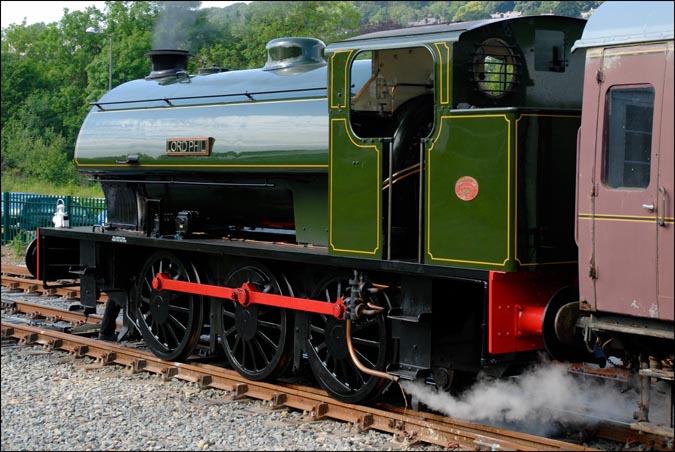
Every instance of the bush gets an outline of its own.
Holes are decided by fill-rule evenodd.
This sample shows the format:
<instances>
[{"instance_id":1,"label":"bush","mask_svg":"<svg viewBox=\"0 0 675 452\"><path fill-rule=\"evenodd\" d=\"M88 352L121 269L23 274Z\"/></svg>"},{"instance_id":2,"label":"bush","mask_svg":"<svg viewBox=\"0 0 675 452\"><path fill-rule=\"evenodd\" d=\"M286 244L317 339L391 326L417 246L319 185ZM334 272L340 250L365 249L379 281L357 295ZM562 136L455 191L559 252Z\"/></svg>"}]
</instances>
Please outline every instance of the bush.
<instances>
[{"instance_id":1,"label":"bush","mask_svg":"<svg viewBox=\"0 0 675 452\"><path fill-rule=\"evenodd\" d=\"M65 185L76 183L79 179L74 163L67 158L67 146L66 141L61 135L56 133L51 129L46 129L40 134L16 121L12 121L2 129L2 168L3 178L7 173L30 178L35 178L52 185Z\"/></svg>"},{"instance_id":2,"label":"bush","mask_svg":"<svg viewBox=\"0 0 675 452\"><path fill-rule=\"evenodd\" d=\"M18 235L12 240L7 245L9 250L13 253L15 258L19 260L23 257L28 246L33 240L35 235L35 231L31 231L23 230L25 231L20 231Z\"/></svg>"}]
</instances>

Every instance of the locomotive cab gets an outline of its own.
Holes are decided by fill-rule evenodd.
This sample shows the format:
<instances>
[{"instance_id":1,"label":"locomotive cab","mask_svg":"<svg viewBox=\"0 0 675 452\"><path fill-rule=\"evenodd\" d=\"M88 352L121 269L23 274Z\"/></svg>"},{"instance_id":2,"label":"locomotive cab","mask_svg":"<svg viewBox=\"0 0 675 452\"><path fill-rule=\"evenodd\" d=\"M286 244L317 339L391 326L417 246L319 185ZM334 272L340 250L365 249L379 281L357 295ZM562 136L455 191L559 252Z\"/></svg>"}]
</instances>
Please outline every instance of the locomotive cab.
<instances>
[{"instance_id":1,"label":"locomotive cab","mask_svg":"<svg viewBox=\"0 0 675 452\"><path fill-rule=\"evenodd\" d=\"M574 184L570 182L575 170L574 139L580 116L582 55L571 55L571 45L580 34L584 21L570 18L563 20L540 17L504 21L491 20L372 33L332 44L326 50L329 67L330 164L329 183L329 251L335 254L473 268L513 271L526 266L575 261L576 247L572 237ZM362 59L370 59L370 73L364 84L355 68ZM516 206L514 210L495 209L497 205ZM476 166L473 159L483 159L490 164Z\"/></svg>"}]
</instances>

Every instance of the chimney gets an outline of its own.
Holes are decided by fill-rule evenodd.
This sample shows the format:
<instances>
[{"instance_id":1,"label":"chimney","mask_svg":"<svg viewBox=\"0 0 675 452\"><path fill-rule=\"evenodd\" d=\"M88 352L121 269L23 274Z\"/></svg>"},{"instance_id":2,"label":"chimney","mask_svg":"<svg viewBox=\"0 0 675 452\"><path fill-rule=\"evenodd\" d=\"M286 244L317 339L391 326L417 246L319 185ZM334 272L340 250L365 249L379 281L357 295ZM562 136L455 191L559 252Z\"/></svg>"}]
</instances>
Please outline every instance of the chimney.
<instances>
[{"instance_id":1,"label":"chimney","mask_svg":"<svg viewBox=\"0 0 675 452\"><path fill-rule=\"evenodd\" d=\"M185 50L179 50L157 49L144 54L151 59L152 66L152 70L150 74L144 78L147 80L153 80L176 76L181 73L187 74L187 68L188 60L194 56Z\"/></svg>"}]
</instances>

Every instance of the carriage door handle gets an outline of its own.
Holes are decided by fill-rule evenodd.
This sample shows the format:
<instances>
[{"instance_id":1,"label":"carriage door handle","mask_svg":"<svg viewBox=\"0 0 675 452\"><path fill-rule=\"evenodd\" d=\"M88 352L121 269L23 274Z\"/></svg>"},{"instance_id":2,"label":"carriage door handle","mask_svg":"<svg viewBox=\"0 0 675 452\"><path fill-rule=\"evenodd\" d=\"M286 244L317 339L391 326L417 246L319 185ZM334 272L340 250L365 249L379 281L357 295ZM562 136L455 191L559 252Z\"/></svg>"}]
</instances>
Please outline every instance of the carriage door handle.
<instances>
[{"instance_id":1,"label":"carriage door handle","mask_svg":"<svg viewBox=\"0 0 675 452\"><path fill-rule=\"evenodd\" d=\"M666 192L665 187L661 186L660 188L659 186L659 192L661 195L662 206L661 209L660 216L658 219L658 225L661 226L665 226L666 208Z\"/></svg>"},{"instance_id":2,"label":"carriage door handle","mask_svg":"<svg viewBox=\"0 0 675 452\"><path fill-rule=\"evenodd\" d=\"M653 205L655 204L642 204L642 208L652 211L654 211L655 206Z\"/></svg>"}]
</instances>

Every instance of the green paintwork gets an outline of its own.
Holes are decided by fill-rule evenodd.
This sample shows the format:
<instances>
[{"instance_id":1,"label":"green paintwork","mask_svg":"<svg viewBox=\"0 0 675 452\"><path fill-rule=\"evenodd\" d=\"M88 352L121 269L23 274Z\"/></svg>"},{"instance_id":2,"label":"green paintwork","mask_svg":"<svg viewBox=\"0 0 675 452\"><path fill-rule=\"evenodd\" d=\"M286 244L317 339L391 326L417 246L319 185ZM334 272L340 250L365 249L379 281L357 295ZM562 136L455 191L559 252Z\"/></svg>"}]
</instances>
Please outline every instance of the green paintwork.
<instances>
[{"instance_id":1,"label":"green paintwork","mask_svg":"<svg viewBox=\"0 0 675 452\"><path fill-rule=\"evenodd\" d=\"M329 60L329 74L331 74L329 97L329 114L330 118L329 137L330 160L329 181L329 250L334 254L378 258L382 257L381 234L381 184L382 146L380 140L363 140L354 136L349 126L345 99L350 99L348 84L349 67L352 61L353 52L335 52Z\"/></svg>"},{"instance_id":2,"label":"green paintwork","mask_svg":"<svg viewBox=\"0 0 675 452\"><path fill-rule=\"evenodd\" d=\"M361 144L365 140L351 139L346 119L331 119L330 136L331 144L329 184L330 208L330 250L336 254L381 258L382 254L381 239L381 183L382 147L379 140L368 140L373 144Z\"/></svg>"},{"instance_id":3,"label":"green paintwork","mask_svg":"<svg viewBox=\"0 0 675 452\"><path fill-rule=\"evenodd\" d=\"M309 181L298 181L293 184L293 202L296 230L296 239L298 243L310 244L327 246L328 228L328 207L326 203L327 195L327 177L323 175Z\"/></svg>"},{"instance_id":4,"label":"green paintwork","mask_svg":"<svg viewBox=\"0 0 675 452\"><path fill-rule=\"evenodd\" d=\"M569 203L561 208L563 222L549 205L570 200L576 119L552 119L557 115L572 114L580 108L583 55L569 55L568 48L581 33L584 20L547 16L469 22L373 33L332 44L325 49L326 62L299 66L290 71L245 70L193 76L179 80L136 80L116 87L95 104L82 127L74 155L80 171L107 178L112 198L120 200L113 209L114 216L136 222L134 193L116 180L141 180L143 197L161 200L166 211L195 210L209 215L215 225L295 229L298 243L327 246L330 254L378 259L418 258L408 251L421 240L424 262L436 265L511 271L524 267L572 259L573 242L550 243L557 236L573 237L567 226ZM393 154L412 169L416 165L404 159L427 131L426 122L413 125L402 120L416 115L424 121L434 119L433 129L424 142L422 238L416 237L417 195L397 198L395 190L382 184L390 134L400 140ZM477 69L478 50L487 40L497 40L513 52L507 65L519 68L517 74L509 73L509 87L497 95L486 95L483 69ZM369 104L381 106L382 123L362 113L375 113L375 108L362 108L369 96L361 96L361 87L373 80L378 94L391 92L391 102ZM209 155L166 153L167 142L213 144ZM455 194L455 183L465 175L476 179L480 190L475 200L463 201ZM378 89L379 77L371 76L371 61L354 58L363 51L373 51L373 58L388 78ZM433 86L435 104L408 111L397 102L424 99ZM564 168L557 183L541 179L541 164ZM400 186L408 196L420 186L410 183L417 173L410 171ZM415 87L415 99L393 96L400 89ZM392 214L384 208L383 190L392 192ZM385 237L386 216L392 216L392 237ZM368 138L357 138L351 126L363 133L365 118ZM351 101L357 92L356 115L352 118ZM413 49L399 59L398 49Z\"/></svg>"},{"instance_id":5,"label":"green paintwork","mask_svg":"<svg viewBox=\"0 0 675 452\"><path fill-rule=\"evenodd\" d=\"M325 172L327 168L327 149L326 98L263 102L189 106L108 111L91 111L79 135L75 158L81 171L113 170L141 172L161 170L182 171L181 169L204 171L263 168L267 171L311 170ZM213 138L213 150L209 156L167 155L165 149L168 138L208 138ZM139 155L139 164L133 165L119 164L129 155ZM303 119L287 115L290 109L296 110ZM255 145L248 144L250 136L256 136Z\"/></svg>"},{"instance_id":6,"label":"green paintwork","mask_svg":"<svg viewBox=\"0 0 675 452\"><path fill-rule=\"evenodd\" d=\"M513 113L492 112L481 114L454 114L440 117L439 133L427 150L428 171L427 176L427 262L483 268L506 268L512 256L510 238L513 218L512 197L513 187L509 176L513 159L511 131L513 120ZM479 193L473 201L462 201L455 193L455 182L463 176L473 177L479 183Z\"/></svg>"},{"instance_id":7,"label":"green paintwork","mask_svg":"<svg viewBox=\"0 0 675 452\"><path fill-rule=\"evenodd\" d=\"M528 111L507 109L468 114L459 113L442 116L438 134L427 148L427 184L426 263L513 272L523 266L572 263L577 255L573 239L573 213L575 157L574 140L580 117L571 113ZM478 196L465 202L455 192L455 183L464 176L473 177L478 183Z\"/></svg>"},{"instance_id":8,"label":"green paintwork","mask_svg":"<svg viewBox=\"0 0 675 452\"><path fill-rule=\"evenodd\" d=\"M181 82L168 83L164 80L135 80L122 84L104 95L92 108L81 128L76 145L75 160L80 171L130 174L206 172L219 173L245 172L258 169L267 173L310 172L326 174L328 162L327 71L325 65L301 65L293 73L255 69L192 76ZM213 144L210 155L168 155L166 148L167 139L210 139ZM133 164L124 163L129 155L138 156L138 162Z\"/></svg>"}]
</instances>

